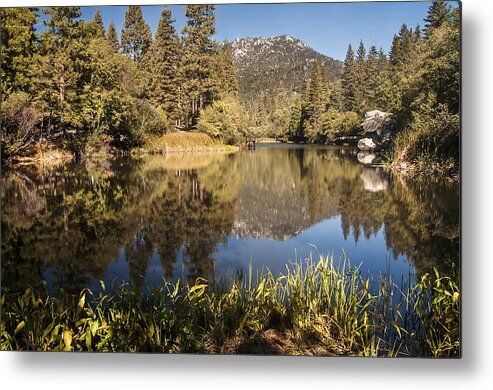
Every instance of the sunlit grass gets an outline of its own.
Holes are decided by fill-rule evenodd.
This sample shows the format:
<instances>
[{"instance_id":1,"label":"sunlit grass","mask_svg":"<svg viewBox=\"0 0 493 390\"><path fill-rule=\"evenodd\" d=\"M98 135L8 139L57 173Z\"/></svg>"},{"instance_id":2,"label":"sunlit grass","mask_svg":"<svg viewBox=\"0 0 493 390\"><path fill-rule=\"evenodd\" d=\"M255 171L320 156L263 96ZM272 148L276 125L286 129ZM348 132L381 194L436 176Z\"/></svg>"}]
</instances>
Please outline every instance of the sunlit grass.
<instances>
[{"instance_id":1,"label":"sunlit grass","mask_svg":"<svg viewBox=\"0 0 493 390\"><path fill-rule=\"evenodd\" d=\"M405 291L400 290L388 277L383 277L373 292L369 279L363 278L358 270L349 266L345 261L336 266L331 258L323 257L317 262L300 262L288 268L283 275L275 276L268 270L256 277L239 273L233 279L213 284L199 278L193 286L165 282L143 294L124 286L113 292L102 291L97 297L86 288L77 296L59 298L46 296L33 289L27 289L24 294L2 293L2 323L1 350L84 351L115 351L219 353L242 353L347 356L410 356L459 357L459 290L452 278L426 274Z\"/></svg>"},{"instance_id":2,"label":"sunlit grass","mask_svg":"<svg viewBox=\"0 0 493 390\"><path fill-rule=\"evenodd\" d=\"M237 147L225 145L213 139L206 134L197 132L191 132L177 131L158 136L149 136L146 140L143 150L147 152L156 153L185 152L210 151L230 151L237 150Z\"/></svg>"}]
</instances>

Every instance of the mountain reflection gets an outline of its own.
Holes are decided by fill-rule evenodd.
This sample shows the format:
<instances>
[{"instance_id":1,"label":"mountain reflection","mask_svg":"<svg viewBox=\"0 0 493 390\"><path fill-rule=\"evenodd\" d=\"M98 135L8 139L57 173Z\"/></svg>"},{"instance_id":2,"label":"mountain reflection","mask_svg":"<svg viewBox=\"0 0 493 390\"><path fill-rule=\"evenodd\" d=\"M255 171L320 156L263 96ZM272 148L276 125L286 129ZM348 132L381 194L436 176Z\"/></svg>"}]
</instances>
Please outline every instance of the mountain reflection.
<instances>
[{"instance_id":1,"label":"mountain reflection","mask_svg":"<svg viewBox=\"0 0 493 390\"><path fill-rule=\"evenodd\" d=\"M384 227L386 245L397 256L404 255L420 274L436 267L448 273L452 264L457 264L459 256L459 190L457 185L442 183L410 182L391 177L384 170L360 165L354 149L303 147L260 147L256 151L227 154L148 156L141 158L121 158L96 164L71 165L43 170L32 167L4 170L2 177L2 286L11 290L23 290L27 285L38 286L46 279L51 288L74 292L107 275L110 264L122 257L127 265L129 278L139 289L144 286L146 274L154 261L160 264L164 277L171 279L186 269L186 276L191 283L198 275L212 280L215 276L216 258L220 244L226 245L228 238L266 238L279 241L289 240L319 222L340 216L342 235L356 242L362 237L369 239Z\"/></svg>"}]
</instances>

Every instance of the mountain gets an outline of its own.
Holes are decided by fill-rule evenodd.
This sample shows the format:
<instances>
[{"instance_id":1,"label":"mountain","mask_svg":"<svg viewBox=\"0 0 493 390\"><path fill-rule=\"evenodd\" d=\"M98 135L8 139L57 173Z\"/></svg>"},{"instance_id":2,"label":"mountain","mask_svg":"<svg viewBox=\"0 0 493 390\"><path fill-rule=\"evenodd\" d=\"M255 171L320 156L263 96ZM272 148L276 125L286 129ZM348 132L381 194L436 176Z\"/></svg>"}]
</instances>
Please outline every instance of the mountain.
<instances>
[{"instance_id":1,"label":"mountain","mask_svg":"<svg viewBox=\"0 0 493 390\"><path fill-rule=\"evenodd\" d=\"M241 98L253 99L261 95L268 95L297 92L301 93L306 82L309 78L311 69L314 62L318 62L328 73L329 81L333 81L339 78L342 72L342 62L317 52L302 41L289 35L282 35L269 38L244 38L235 40L232 44L233 59L239 86L239 94Z\"/></svg>"}]
</instances>

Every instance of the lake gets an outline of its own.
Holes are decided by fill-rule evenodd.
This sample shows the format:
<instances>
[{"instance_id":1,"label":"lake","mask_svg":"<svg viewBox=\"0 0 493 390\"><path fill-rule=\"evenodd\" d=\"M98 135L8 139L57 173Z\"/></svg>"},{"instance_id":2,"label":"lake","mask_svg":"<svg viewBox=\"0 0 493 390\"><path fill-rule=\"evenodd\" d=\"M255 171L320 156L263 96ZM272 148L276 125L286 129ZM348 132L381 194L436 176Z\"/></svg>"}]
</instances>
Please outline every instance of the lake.
<instances>
[{"instance_id":1,"label":"lake","mask_svg":"<svg viewBox=\"0 0 493 390\"><path fill-rule=\"evenodd\" d=\"M213 281L233 275L240 270L257 272L267 267L275 274L283 272L290 263L329 254L337 261L345 255L363 274L372 276L376 284L380 274L390 274L398 284L436 268L446 275L459 266L459 220L460 192L458 183L408 180L390 174L381 167L365 166L358 161L356 148L272 144L260 144L256 150L231 153L147 155L142 157L121 157L106 161L69 164L48 169L32 166L3 169L1 195L2 262L1 267L2 287L12 291L22 291L28 286L46 285L51 292L77 293L85 286L97 292L101 280L116 287L123 281L131 281L138 289L183 277L191 283L199 276Z\"/></svg>"}]
</instances>

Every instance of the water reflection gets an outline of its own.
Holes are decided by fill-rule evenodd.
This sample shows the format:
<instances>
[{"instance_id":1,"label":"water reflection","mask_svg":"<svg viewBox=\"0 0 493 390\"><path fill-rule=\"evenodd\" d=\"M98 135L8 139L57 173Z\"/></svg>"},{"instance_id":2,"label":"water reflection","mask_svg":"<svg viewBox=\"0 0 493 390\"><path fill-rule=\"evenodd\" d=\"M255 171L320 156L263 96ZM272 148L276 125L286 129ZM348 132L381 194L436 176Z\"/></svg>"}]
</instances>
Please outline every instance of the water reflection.
<instances>
[{"instance_id":1,"label":"water reflection","mask_svg":"<svg viewBox=\"0 0 493 390\"><path fill-rule=\"evenodd\" d=\"M75 292L86 286L96 288L98 280L129 279L141 288L152 279L186 277L191 282L198 276L213 279L250 263L255 267L268 266L275 271L281 271L289 259L308 256L313 249L338 254L342 247L353 261L373 273L385 272L391 259L395 275L415 270L420 273L436 268L448 273L452 264L457 264L459 255L459 190L457 185L442 183L410 182L390 177L383 169L360 165L356 150L340 148L292 147L259 147L254 153L153 156L135 159L123 158L96 164L70 165L48 170L38 170L32 167L2 172L2 286L12 290L22 290L27 285L39 285L45 280L52 290Z\"/></svg>"}]
</instances>

